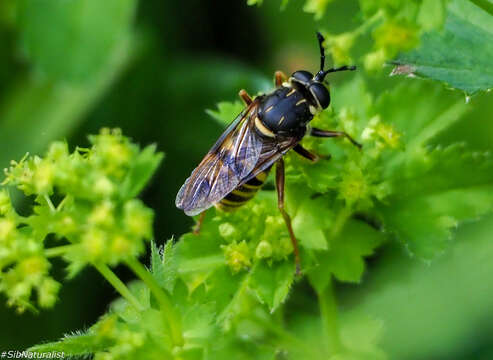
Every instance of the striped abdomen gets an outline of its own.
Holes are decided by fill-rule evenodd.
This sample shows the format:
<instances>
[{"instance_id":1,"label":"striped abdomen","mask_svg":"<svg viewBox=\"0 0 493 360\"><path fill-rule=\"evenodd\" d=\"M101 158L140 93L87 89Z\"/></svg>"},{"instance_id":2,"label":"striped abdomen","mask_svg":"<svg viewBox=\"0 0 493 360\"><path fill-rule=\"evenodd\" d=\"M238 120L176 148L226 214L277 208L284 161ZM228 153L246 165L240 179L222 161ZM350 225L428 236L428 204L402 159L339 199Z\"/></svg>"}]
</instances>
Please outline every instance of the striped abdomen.
<instances>
[{"instance_id":1,"label":"striped abdomen","mask_svg":"<svg viewBox=\"0 0 493 360\"><path fill-rule=\"evenodd\" d=\"M267 178L270 168L258 174L254 177L242 185L236 188L217 203L214 205L219 209L225 211L232 211L245 204L248 200L252 199L261 188Z\"/></svg>"}]
</instances>

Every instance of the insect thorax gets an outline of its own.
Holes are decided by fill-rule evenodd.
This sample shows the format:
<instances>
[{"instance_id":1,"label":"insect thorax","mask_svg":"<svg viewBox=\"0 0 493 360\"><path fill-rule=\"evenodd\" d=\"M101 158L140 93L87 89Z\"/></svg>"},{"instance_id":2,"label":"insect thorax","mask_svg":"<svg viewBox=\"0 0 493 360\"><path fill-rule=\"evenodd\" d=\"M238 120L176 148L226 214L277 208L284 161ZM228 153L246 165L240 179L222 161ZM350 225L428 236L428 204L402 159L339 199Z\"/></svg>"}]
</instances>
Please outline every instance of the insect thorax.
<instances>
[{"instance_id":1,"label":"insect thorax","mask_svg":"<svg viewBox=\"0 0 493 360\"><path fill-rule=\"evenodd\" d=\"M301 92L291 87L282 86L270 94L264 95L259 106L258 117L266 127L276 134L280 133L285 135L298 136L306 130L306 124L314 117L309 107L311 106L313 111L313 106Z\"/></svg>"}]
</instances>

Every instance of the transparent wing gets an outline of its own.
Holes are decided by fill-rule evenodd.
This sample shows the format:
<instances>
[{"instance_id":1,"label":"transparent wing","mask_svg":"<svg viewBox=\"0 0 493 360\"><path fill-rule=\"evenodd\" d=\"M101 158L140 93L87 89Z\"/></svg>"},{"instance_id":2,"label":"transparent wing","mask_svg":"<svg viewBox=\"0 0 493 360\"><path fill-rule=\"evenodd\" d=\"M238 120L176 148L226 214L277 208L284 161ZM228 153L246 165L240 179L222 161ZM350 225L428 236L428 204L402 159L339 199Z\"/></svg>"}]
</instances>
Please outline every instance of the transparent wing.
<instances>
[{"instance_id":1,"label":"transparent wing","mask_svg":"<svg viewBox=\"0 0 493 360\"><path fill-rule=\"evenodd\" d=\"M252 170L246 177L242 179L238 185L239 186L245 183L263 171L269 168L290 150L298 143L301 139L293 137L288 137L284 139L269 139L263 142L259 157L255 166Z\"/></svg>"},{"instance_id":2,"label":"transparent wing","mask_svg":"<svg viewBox=\"0 0 493 360\"><path fill-rule=\"evenodd\" d=\"M242 180L250 174L258 162L262 149L262 138L256 133L252 119L256 116L258 104L256 100L241 113L225 131L177 193L176 206L184 211L187 215L192 216L200 213L219 201L238 186Z\"/></svg>"}]
</instances>

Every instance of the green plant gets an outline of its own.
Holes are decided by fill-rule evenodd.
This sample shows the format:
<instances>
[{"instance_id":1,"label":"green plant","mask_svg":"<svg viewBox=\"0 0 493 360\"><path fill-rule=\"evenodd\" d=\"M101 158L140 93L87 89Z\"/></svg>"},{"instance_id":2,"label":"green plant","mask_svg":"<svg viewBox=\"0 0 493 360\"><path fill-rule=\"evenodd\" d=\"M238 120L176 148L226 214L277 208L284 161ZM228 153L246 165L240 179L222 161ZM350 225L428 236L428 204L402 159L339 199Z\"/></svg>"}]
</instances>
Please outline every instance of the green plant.
<instances>
[{"instance_id":1,"label":"green plant","mask_svg":"<svg viewBox=\"0 0 493 360\"><path fill-rule=\"evenodd\" d=\"M347 317L338 310L335 288L338 282L359 283L365 270L365 257L373 255L377 248L392 241L401 242L411 255L430 261L445 250L459 224L493 212L493 160L488 152L475 151L462 142L442 145L439 137L473 110L460 95L446 91L440 84L404 80L393 89L375 97L368 80L358 75L333 90L333 106L312 121L318 127L344 130L363 143L365 150L360 152L344 140L335 141L304 139L304 145L320 155L332 155L331 159L312 164L294 154L287 155L287 204L302 251L302 267L307 280L295 278L290 240L276 204L272 183L247 205L232 214L209 211L199 236L187 232L175 242L172 238L160 249L152 241L149 270L137 260L152 238L153 211L136 198L152 176L163 156L152 146L141 149L118 131L104 130L89 138L92 147L70 150L65 142L52 143L44 157L28 156L10 165L0 195L0 290L19 311L53 307L61 284L50 275L51 258L62 257L68 264L69 278L88 265L95 267L121 295L99 321L85 331L68 335L59 341L31 347L32 351L62 351L75 357L93 354L96 359L325 359L340 360L388 358L379 342L384 326L381 320L362 314ZM468 87L462 87L461 73L420 73L474 94L491 86L491 81L475 72L467 74ZM388 9L401 9L402 2L379 1L371 10L386 27L399 16ZM241 103L222 103L208 113L223 125L230 122L242 108ZM423 41L424 47L397 57L399 73L413 59L427 58L430 47ZM374 52L384 51L384 60L393 59L402 48L389 48L377 38L393 32L387 28L377 35ZM135 273L137 280L125 285L110 268L122 263ZM287 300L302 291L307 297L304 310ZM466 7L471 19L492 20L477 13L480 9L470 4ZM307 1L307 9L320 8L327 2ZM32 201L32 210L28 215L20 211L23 203ZM417 34L434 28L415 22ZM430 1L410 2L416 9L431 5ZM363 17L367 16L369 2L362 1ZM452 0L449 10L454 15L459 3ZM428 37L439 42L436 29ZM370 51L363 58L369 62Z\"/></svg>"}]
</instances>

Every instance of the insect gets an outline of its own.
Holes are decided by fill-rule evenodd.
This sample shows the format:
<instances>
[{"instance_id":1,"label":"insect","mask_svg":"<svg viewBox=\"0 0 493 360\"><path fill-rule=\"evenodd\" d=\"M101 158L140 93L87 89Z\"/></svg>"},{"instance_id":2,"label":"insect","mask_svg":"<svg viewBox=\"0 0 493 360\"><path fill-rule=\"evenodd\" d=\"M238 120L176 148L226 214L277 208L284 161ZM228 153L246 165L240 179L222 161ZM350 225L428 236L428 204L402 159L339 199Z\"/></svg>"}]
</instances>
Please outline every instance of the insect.
<instances>
[{"instance_id":1,"label":"insect","mask_svg":"<svg viewBox=\"0 0 493 360\"><path fill-rule=\"evenodd\" d=\"M315 115L330 105L330 93L323 80L329 73L357 69L353 66L345 66L324 70L325 52L323 45L324 37L317 32L320 54L320 69L315 75L305 70L295 71L288 79L280 70L275 73L275 90L268 94L263 94L252 99L244 89L238 92L246 107L226 129L183 185L176 196L176 206L190 216L201 214L196 229L198 233L206 210L212 206L225 211L235 210L253 197L263 185L272 166L276 165L276 184L278 199L278 207L285 221L293 247L296 267L296 273L300 273L300 256L296 238L292 228L290 216L284 208L285 198L284 194L285 174L283 156L291 149L308 160L315 162L320 158L303 147L300 142L305 135L324 138L345 137L356 146L362 147L345 132L325 130L309 127L309 123Z\"/></svg>"}]
</instances>

